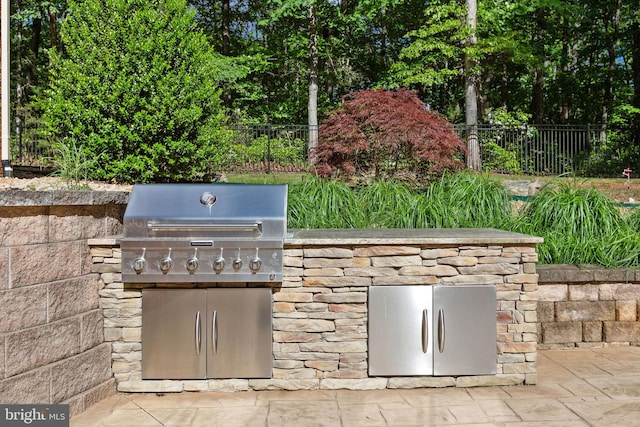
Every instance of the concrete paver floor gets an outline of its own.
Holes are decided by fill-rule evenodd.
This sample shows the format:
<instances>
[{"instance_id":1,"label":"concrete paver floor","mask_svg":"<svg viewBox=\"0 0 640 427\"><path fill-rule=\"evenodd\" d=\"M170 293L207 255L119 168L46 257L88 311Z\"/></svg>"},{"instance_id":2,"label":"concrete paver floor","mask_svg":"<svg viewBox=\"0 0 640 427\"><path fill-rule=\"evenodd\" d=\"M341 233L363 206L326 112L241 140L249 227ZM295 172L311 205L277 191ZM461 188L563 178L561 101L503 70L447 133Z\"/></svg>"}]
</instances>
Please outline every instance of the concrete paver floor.
<instances>
[{"instance_id":1,"label":"concrete paver floor","mask_svg":"<svg viewBox=\"0 0 640 427\"><path fill-rule=\"evenodd\" d=\"M72 427L125 426L148 427L167 426L259 426L264 427L345 426L363 427L372 426L510 426L530 427L557 426L567 427L578 426L640 426L640 347L611 346L606 348L545 350L538 352L538 385L529 386L357 391L338 390L214 393L142 394L119 394L106 399L71 419Z\"/></svg>"}]
</instances>

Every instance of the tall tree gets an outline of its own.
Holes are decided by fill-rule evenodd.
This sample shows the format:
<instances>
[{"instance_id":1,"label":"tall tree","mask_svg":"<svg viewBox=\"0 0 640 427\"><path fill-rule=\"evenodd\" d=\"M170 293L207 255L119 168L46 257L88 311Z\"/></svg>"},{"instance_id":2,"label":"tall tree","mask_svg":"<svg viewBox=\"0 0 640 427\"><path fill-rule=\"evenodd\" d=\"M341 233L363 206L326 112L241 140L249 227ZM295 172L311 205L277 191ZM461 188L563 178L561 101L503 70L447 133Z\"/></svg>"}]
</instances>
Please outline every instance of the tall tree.
<instances>
[{"instance_id":1,"label":"tall tree","mask_svg":"<svg viewBox=\"0 0 640 427\"><path fill-rule=\"evenodd\" d=\"M604 82L601 122L605 127L609 122L609 117L614 95L613 88L617 64L618 52L617 48L619 41L619 32L620 28L622 0L607 1L602 18L606 39L607 65Z\"/></svg>"},{"instance_id":2,"label":"tall tree","mask_svg":"<svg viewBox=\"0 0 640 427\"><path fill-rule=\"evenodd\" d=\"M631 31L632 35L631 50L632 76L633 91L632 106L638 111L640 111L640 15L636 14L636 16L631 18ZM640 148L640 118L636 118L633 128L634 128L634 144ZM631 2L632 10L640 10L640 0L632 0Z\"/></svg>"},{"instance_id":3,"label":"tall tree","mask_svg":"<svg viewBox=\"0 0 640 427\"><path fill-rule=\"evenodd\" d=\"M467 133L467 167L473 170L481 171L481 164L480 149L478 137L478 114L477 101L476 78L474 51L477 43L477 0L466 0L467 16L466 20L468 32L464 59L465 87L465 121Z\"/></svg>"},{"instance_id":4,"label":"tall tree","mask_svg":"<svg viewBox=\"0 0 640 427\"><path fill-rule=\"evenodd\" d=\"M309 30L309 60L310 64L309 85L308 110L309 140L308 139L309 160L313 163L315 163L318 140L318 70L319 66L318 49L318 36L316 6L314 0L310 0L308 6Z\"/></svg>"},{"instance_id":5,"label":"tall tree","mask_svg":"<svg viewBox=\"0 0 640 427\"><path fill-rule=\"evenodd\" d=\"M533 35L532 45L537 47L536 52L537 60L535 64L533 85L532 90L530 112L534 123L544 123L544 108L546 68L548 65L545 46L547 37L546 26L546 20L547 12L541 4L535 11L535 31Z\"/></svg>"}]
</instances>

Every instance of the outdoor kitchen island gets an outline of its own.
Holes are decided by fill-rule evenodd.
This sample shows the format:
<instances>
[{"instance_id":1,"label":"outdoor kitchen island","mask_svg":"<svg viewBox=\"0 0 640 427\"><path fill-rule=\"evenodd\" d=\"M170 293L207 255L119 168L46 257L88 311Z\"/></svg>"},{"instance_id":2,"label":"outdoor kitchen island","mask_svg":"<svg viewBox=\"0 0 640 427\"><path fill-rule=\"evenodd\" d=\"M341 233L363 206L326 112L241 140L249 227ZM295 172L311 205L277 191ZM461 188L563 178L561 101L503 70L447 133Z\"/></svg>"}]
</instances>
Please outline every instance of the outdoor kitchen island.
<instances>
[{"instance_id":1,"label":"outdoor kitchen island","mask_svg":"<svg viewBox=\"0 0 640 427\"><path fill-rule=\"evenodd\" d=\"M100 274L104 286L100 291L100 306L103 310L105 339L112 344L112 369L120 392L240 391L245 390L368 389L536 384L536 363L538 278L535 265L537 258L535 247L541 238L491 229L321 229L317 230L289 230L283 248L283 277L281 282L135 283L123 282L120 266L122 252L117 239L90 239L94 271ZM272 297L272 369L270 378L143 379L142 290L152 288L172 289L253 288L270 288ZM495 325L495 373L476 375L370 374L369 322L370 292L375 287L487 287L495 289ZM437 326L428 326L421 345L427 341L438 350ZM468 310L473 309L474 301L467 299ZM473 357L475 349L471 347L465 351ZM434 323L425 317L423 324Z\"/></svg>"}]
</instances>

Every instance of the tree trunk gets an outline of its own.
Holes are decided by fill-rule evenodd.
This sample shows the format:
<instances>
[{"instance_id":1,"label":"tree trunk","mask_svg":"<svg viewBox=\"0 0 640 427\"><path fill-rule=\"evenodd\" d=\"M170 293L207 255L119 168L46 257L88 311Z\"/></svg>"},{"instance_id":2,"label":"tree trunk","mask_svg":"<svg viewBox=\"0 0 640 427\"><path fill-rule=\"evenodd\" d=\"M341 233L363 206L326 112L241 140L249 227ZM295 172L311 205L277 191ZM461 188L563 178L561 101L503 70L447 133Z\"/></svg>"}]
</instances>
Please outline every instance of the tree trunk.
<instances>
[{"instance_id":1,"label":"tree trunk","mask_svg":"<svg viewBox=\"0 0 640 427\"><path fill-rule=\"evenodd\" d=\"M230 0L222 0L221 11L221 20L222 18L221 29L222 55L226 56L230 56L231 52L230 45Z\"/></svg>"},{"instance_id":2,"label":"tree trunk","mask_svg":"<svg viewBox=\"0 0 640 427\"><path fill-rule=\"evenodd\" d=\"M632 45L632 69L634 94L632 103L634 107L640 109L640 21L636 18L632 25L633 40ZM634 144L640 146L640 120L636 120L634 127L635 128L634 135ZM633 5L634 6L633 10L640 10L640 0L634 0Z\"/></svg>"},{"instance_id":3,"label":"tree trunk","mask_svg":"<svg viewBox=\"0 0 640 427\"><path fill-rule=\"evenodd\" d=\"M612 16L608 16L605 10L603 19L607 36L608 67L607 72L607 76L604 83L603 104L602 103L601 120L602 125L601 132L601 138L603 141L606 137L606 130L608 125L609 111L613 101L613 86L616 69L616 47L619 40L619 35L620 19L622 2L619 0L615 2L615 8L612 12ZM613 24L613 28L609 28L608 22Z\"/></svg>"},{"instance_id":4,"label":"tree trunk","mask_svg":"<svg viewBox=\"0 0 640 427\"><path fill-rule=\"evenodd\" d=\"M221 52L223 56L231 56L230 37L230 0L222 0L221 9ZM231 88L225 86L221 97L224 105L228 108L231 108L233 103Z\"/></svg>"},{"instance_id":5,"label":"tree trunk","mask_svg":"<svg viewBox=\"0 0 640 427\"><path fill-rule=\"evenodd\" d=\"M560 86L560 123L568 123L570 112L570 105L571 95L570 91L566 86L566 84L569 80L568 76L570 72L569 61L570 40L573 39L569 30L569 25L565 19L561 20L562 27L562 49L560 61L561 74L560 79L565 82L565 84Z\"/></svg>"},{"instance_id":6,"label":"tree trunk","mask_svg":"<svg viewBox=\"0 0 640 427\"><path fill-rule=\"evenodd\" d=\"M317 22L317 18L314 0L310 0L308 6L309 32L310 66L309 96L308 103L308 114L309 136L308 144L309 154L309 161L313 164L316 160L316 151L318 139L318 121L317 108L318 86L318 72L319 62L318 57Z\"/></svg>"},{"instance_id":7,"label":"tree trunk","mask_svg":"<svg viewBox=\"0 0 640 427\"><path fill-rule=\"evenodd\" d=\"M479 144L477 127L478 121L478 111L477 100L476 79L474 69L475 61L470 56L468 50L473 48L477 42L476 36L477 22L477 0L466 0L467 14L467 24L470 31L470 35L466 42L467 52L465 56L465 119L467 134L467 146L468 150L467 157L467 167L477 171L481 170L481 161Z\"/></svg>"},{"instance_id":8,"label":"tree trunk","mask_svg":"<svg viewBox=\"0 0 640 427\"><path fill-rule=\"evenodd\" d=\"M545 33L545 12L543 8L539 8L536 12L536 30L535 43L539 46L541 51L538 54L538 64L536 68L532 90L531 111L532 119L533 123L544 123L544 103L545 81L546 74L545 67L547 61L544 49Z\"/></svg>"}]
</instances>

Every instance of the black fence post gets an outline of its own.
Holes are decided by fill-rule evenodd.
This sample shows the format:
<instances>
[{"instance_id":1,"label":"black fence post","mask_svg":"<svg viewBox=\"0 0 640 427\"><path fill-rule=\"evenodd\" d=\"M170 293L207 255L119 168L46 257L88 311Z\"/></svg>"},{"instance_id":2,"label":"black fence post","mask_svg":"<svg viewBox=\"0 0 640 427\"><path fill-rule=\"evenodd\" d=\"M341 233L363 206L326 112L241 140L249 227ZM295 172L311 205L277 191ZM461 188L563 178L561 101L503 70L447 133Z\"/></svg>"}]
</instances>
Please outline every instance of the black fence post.
<instances>
[{"instance_id":1,"label":"black fence post","mask_svg":"<svg viewBox=\"0 0 640 427\"><path fill-rule=\"evenodd\" d=\"M267 168L266 172L267 174L271 173L270 165L271 159L271 152L270 148L271 142L271 135L272 125L268 123L267 128L267 134L268 138L267 143Z\"/></svg>"},{"instance_id":2,"label":"black fence post","mask_svg":"<svg viewBox=\"0 0 640 427\"><path fill-rule=\"evenodd\" d=\"M15 120L16 122L16 133L18 137L18 156L20 161L24 160L23 159L23 149L22 128L22 121L20 117L21 116L16 116Z\"/></svg>"},{"instance_id":3,"label":"black fence post","mask_svg":"<svg viewBox=\"0 0 640 427\"><path fill-rule=\"evenodd\" d=\"M591 124L587 123L586 128L586 134L587 154L588 158L587 159L587 174L590 174L591 170L592 147L591 142L591 138L590 125Z\"/></svg>"},{"instance_id":4,"label":"black fence post","mask_svg":"<svg viewBox=\"0 0 640 427\"><path fill-rule=\"evenodd\" d=\"M529 161L530 155L529 157L530 149L530 140L529 135L528 124L524 124L525 138L525 147L524 151L525 157L525 171L523 171L527 174L530 173Z\"/></svg>"}]
</instances>

